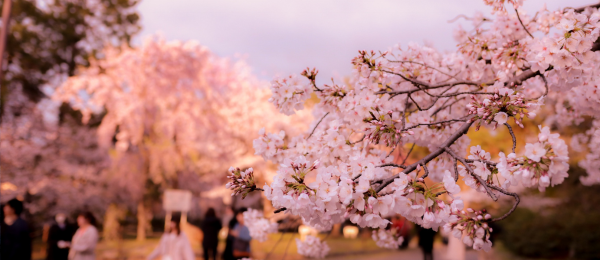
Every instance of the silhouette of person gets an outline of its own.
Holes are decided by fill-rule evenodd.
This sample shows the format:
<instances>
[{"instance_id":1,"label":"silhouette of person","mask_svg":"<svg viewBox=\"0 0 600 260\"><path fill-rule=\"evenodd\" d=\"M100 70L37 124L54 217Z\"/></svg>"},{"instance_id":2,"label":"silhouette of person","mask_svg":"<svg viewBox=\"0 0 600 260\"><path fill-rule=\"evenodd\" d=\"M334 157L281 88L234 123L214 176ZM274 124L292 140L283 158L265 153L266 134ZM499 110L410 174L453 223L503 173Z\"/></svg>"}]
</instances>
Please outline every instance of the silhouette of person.
<instances>
[{"instance_id":1,"label":"silhouette of person","mask_svg":"<svg viewBox=\"0 0 600 260\"><path fill-rule=\"evenodd\" d=\"M4 217L0 229L0 259L31 260L32 255L32 242L29 229L27 222L20 217L20 216L24 209L23 203L16 199L12 199L3 206L3 211Z\"/></svg>"},{"instance_id":2,"label":"silhouette of person","mask_svg":"<svg viewBox=\"0 0 600 260\"><path fill-rule=\"evenodd\" d=\"M217 260L217 255L218 239L219 231L221 230L222 226L221 222L216 216L215 210L213 208L209 208L206 213L205 218L201 226L202 231L204 235L204 238L202 242L204 257L205 260L209 260L209 256L212 256L212 260Z\"/></svg>"},{"instance_id":3,"label":"silhouette of person","mask_svg":"<svg viewBox=\"0 0 600 260\"><path fill-rule=\"evenodd\" d=\"M49 229L47 245L47 260L67 260L68 258L69 250L68 245L71 241L74 233L73 227L68 224L66 220L66 214L60 213L55 216L55 221Z\"/></svg>"},{"instance_id":4,"label":"silhouette of person","mask_svg":"<svg viewBox=\"0 0 600 260\"><path fill-rule=\"evenodd\" d=\"M424 260L433 260L433 253L432 255L433 248L434 238L437 232L431 229L427 228L423 228L419 226L418 228L419 244L422 250L424 256Z\"/></svg>"},{"instance_id":5,"label":"silhouette of person","mask_svg":"<svg viewBox=\"0 0 600 260\"><path fill-rule=\"evenodd\" d=\"M233 255L233 243L235 239L235 237L230 233L232 232L228 232L228 235L226 239L226 245L222 255L222 259L225 260L232 260L236 259ZM235 214L231 208L228 208L229 211L231 211L232 218L229 220L228 227L228 231L232 231L237 224L238 223Z\"/></svg>"}]
</instances>

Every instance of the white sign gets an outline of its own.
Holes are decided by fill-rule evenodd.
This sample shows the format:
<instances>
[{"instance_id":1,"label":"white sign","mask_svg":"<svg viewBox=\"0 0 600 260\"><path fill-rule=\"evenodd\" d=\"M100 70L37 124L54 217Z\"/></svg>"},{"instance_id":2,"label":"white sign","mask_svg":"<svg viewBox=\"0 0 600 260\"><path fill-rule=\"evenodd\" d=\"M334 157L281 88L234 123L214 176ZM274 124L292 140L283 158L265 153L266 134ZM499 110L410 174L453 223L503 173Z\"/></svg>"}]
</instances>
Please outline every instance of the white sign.
<instances>
[{"instance_id":1,"label":"white sign","mask_svg":"<svg viewBox=\"0 0 600 260\"><path fill-rule=\"evenodd\" d=\"M164 194L163 201L163 209L166 211L175 211L186 212L190 210L191 205L192 193L186 190L178 190L172 189L170 190L166 190Z\"/></svg>"}]
</instances>

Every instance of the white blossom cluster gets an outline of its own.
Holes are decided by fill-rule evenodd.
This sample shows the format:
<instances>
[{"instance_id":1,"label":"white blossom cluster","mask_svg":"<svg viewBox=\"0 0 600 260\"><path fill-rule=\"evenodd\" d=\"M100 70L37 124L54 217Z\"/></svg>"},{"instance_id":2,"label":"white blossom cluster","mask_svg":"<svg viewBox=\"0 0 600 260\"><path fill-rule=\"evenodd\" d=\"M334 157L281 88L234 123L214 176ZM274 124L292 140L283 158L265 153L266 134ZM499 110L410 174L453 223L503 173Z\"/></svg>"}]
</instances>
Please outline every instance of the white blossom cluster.
<instances>
[{"instance_id":1,"label":"white blossom cluster","mask_svg":"<svg viewBox=\"0 0 600 260\"><path fill-rule=\"evenodd\" d=\"M250 192L256 189L254 177L254 172L253 168L249 168L244 171L238 168L230 167L228 171L230 175L226 177L231 180L226 184L226 188L233 190L232 196L238 195L242 195L242 198L245 198L248 194Z\"/></svg>"},{"instance_id":2,"label":"white blossom cluster","mask_svg":"<svg viewBox=\"0 0 600 260\"><path fill-rule=\"evenodd\" d=\"M266 219L261 211L253 209L249 209L243 213L244 222L248 228L250 233L250 236L254 239L260 242L265 242L268 238L268 234L275 233L278 231L278 227L277 223L273 223Z\"/></svg>"},{"instance_id":3,"label":"white blossom cluster","mask_svg":"<svg viewBox=\"0 0 600 260\"><path fill-rule=\"evenodd\" d=\"M296 238L296 243L298 251L298 254L310 258L324 258L329 253L330 249L326 242L322 241L317 237L309 235L307 235L304 241L300 240L301 239Z\"/></svg>"},{"instance_id":4,"label":"white blossom cluster","mask_svg":"<svg viewBox=\"0 0 600 260\"><path fill-rule=\"evenodd\" d=\"M403 243L404 239L404 238L397 233L393 232L397 230L393 229L388 230L382 229L377 229L379 230L374 230L372 234L372 238L376 243L377 246L384 248L392 249L396 249Z\"/></svg>"},{"instance_id":5,"label":"white blossom cluster","mask_svg":"<svg viewBox=\"0 0 600 260\"><path fill-rule=\"evenodd\" d=\"M487 224L491 219L491 215L486 213L485 210L479 211L475 211L469 207L465 210L459 211L454 211L450 221L443 227L445 232L450 233L455 237L462 240L466 245L476 250L481 250L488 251L492 248L492 243L489 238L493 229Z\"/></svg>"},{"instance_id":6,"label":"white blossom cluster","mask_svg":"<svg viewBox=\"0 0 600 260\"><path fill-rule=\"evenodd\" d=\"M272 82L271 89L273 94L269 101L275 105L281 112L287 115L294 114L296 110L300 110L303 109L303 103L309 98L313 88L307 84L303 84L297 76L290 76L286 78L278 80L277 79Z\"/></svg>"},{"instance_id":7,"label":"white blossom cluster","mask_svg":"<svg viewBox=\"0 0 600 260\"><path fill-rule=\"evenodd\" d=\"M537 187L541 191L548 187L562 183L568 175L569 164L568 163L568 148L564 141L559 138L559 134L552 134L547 126L543 128L539 126L540 132L538 136L538 142L534 143L527 143L525 147L525 151L524 155L518 157L513 152L507 156L501 152L500 155L500 162L497 167L499 173L506 181L502 184L506 186L518 185L520 183L526 187Z\"/></svg>"},{"instance_id":8,"label":"white blossom cluster","mask_svg":"<svg viewBox=\"0 0 600 260\"><path fill-rule=\"evenodd\" d=\"M588 172L588 176L581 176L581 182L587 185L590 185L600 183L600 122L595 120L593 127L587 131L585 135L582 135L582 139L588 139L584 140L589 144L587 146L589 150L584 160L580 161L579 165L583 168Z\"/></svg>"},{"instance_id":9,"label":"white blossom cluster","mask_svg":"<svg viewBox=\"0 0 600 260\"><path fill-rule=\"evenodd\" d=\"M523 128L522 120L526 117L534 118L536 114L533 112L527 112L527 109L533 110L532 105L537 105L537 102L533 103L526 103L523 94L519 93L515 93L515 91L505 87L499 87L494 95L484 96L484 100L480 100L474 95L471 96L472 102L466 105L470 114L477 115L473 119L483 121L489 124L494 121L498 124L503 124L507 122L509 117L513 117L516 123Z\"/></svg>"}]
</instances>

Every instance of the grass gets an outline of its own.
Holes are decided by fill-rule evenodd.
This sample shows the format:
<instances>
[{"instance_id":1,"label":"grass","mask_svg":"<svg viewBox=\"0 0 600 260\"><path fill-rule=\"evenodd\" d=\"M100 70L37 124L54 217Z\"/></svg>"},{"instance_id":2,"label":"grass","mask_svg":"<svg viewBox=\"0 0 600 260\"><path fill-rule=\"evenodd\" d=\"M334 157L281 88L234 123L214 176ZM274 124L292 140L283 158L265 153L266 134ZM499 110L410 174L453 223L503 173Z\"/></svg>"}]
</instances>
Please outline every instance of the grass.
<instances>
[{"instance_id":1,"label":"grass","mask_svg":"<svg viewBox=\"0 0 600 260\"><path fill-rule=\"evenodd\" d=\"M145 259L157 245L161 234L157 233L152 235L144 241L138 241L134 239L124 239L120 241L99 241L96 252L97 259L110 260L140 260ZM296 233L278 233L270 235L267 241L261 243L255 240L251 241L251 246L253 257L259 259L264 259L267 254L273 249L273 252L269 259L282 259L284 255L286 260L303 259L303 257L297 254L297 248L295 239L301 237ZM364 236L356 239L346 239L342 237L327 237L323 234L318 236L323 240L324 238L331 250L327 257L358 255L387 252L388 250L377 247L374 241L369 236L367 239L368 231ZM45 259L45 244L40 240L34 241L34 250L33 259L38 260ZM196 254L197 259L202 259L200 243L194 239L191 239L192 246ZM220 241L219 246L219 251L223 250L225 245L224 241ZM276 242L281 238L280 243Z\"/></svg>"}]
</instances>

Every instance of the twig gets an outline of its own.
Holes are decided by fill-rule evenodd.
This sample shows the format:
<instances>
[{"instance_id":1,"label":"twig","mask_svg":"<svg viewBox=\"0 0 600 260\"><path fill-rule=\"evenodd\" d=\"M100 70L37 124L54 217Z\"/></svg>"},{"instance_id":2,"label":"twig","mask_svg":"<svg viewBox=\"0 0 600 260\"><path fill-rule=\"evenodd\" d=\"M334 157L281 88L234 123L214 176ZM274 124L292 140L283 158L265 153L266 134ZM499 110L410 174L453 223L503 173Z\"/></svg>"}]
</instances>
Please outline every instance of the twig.
<instances>
[{"instance_id":1,"label":"twig","mask_svg":"<svg viewBox=\"0 0 600 260\"><path fill-rule=\"evenodd\" d=\"M506 125L512 138L513 145L512 148L512 152L515 153L516 145L516 138L511 126L507 123L504 123L504 125Z\"/></svg>"},{"instance_id":2,"label":"twig","mask_svg":"<svg viewBox=\"0 0 600 260\"><path fill-rule=\"evenodd\" d=\"M424 170L425 173L421 178L425 179L429 174L429 171L426 165L426 163L422 163L421 165Z\"/></svg>"},{"instance_id":3,"label":"twig","mask_svg":"<svg viewBox=\"0 0 600 260\"><path fill-rule=\"evenodd\" d=\"M413 143L409 151L403 160L401 164L402 165L404 165L410 155L413 150L415 146L415 143Z\"/></svg>"},{"instance_id":4,"label":"twig","mask_svg":"<svg viewBox=\"0 0 600 260\"><path fill-rule=\"evenodd\" d=\"M310 134L307 138L307 140L310 139L310 138L314 133L316 129L323 120L329 113L328 111L317 123Z\"/></svg>"},{"instance_id":5,"label":"twig","mask_svg":"<svg viewBox=\"0 0 600 260\"><path fill-rule=\"evenodd\" d=\"M283 207L281 208L280 208L274 211L274 214L280 213L281 212L287 210L287 208Z\"/></svg>"},{"instance_id":6,"label":"twig","mask_svg":"<svg viewBox=\"0 0 600 260\"><path fill-rule=\"evenodd\" d=\"M398 63L410 63L420 65L437 71L447 76L455 79L458 80L455 76L451 75L436 68L423 63L412 61L398 61L388 60L389 62Z\"/></svg>"},{"instance_id":7,"label":"twig","mask_svg":"<svg viewBox=\"0 0 600 260\"><path fill-rule=\"evenodd\" d=\"M464 122L467 120L465 119L449 119L451 120L447 120L431 123L425 123L417 124L403 129L400 131L404 131L408 130L421 126L428 126L441 124L445 123L458 122Z\"/></svg>"},{"instance_id":8,"label":"twig","mask_svg":"<svg viewBox=\"0 0 600 260\"><path fill-rule=\"evenodd\" d=\"M267 255L266 254L265 260L267 260L271 255L274 251L274 250L276 247L281 241L282 240L285 233L283 232L281 232L281 236L280 237L273 247Z\"/></svg>"},{"instance_id":9,"label":"twig","mask_svg":"<svg viewBox=\"0 0 600 260\"><path fill-rule=\"evenodd\" d=\"M549 87L548 88L548 83L546 77L542 74L540 74L541 77L544 82L545 90L545 91L540 97L527 99L525 100L528 101L539 100L541 98L548 95Z\"/></svg>"},{"instance_id":10,"label":"twig","mask_svg":"<svg viewBox=\"0 0 600 260\"><path fill-rule=\"evenodd\" d=\"M287 252L291 243L291 242L293 239L295 235L295 233L293 233L288 243L284 252L284 254L282 260L284 260L287 254Z\"/></svg>"},{"instance_id":11,"label":"twig","mask_svg":"<svg viewBox=\"0 0 600 260\"><path fill-rule=\"evenodd\" d=\"M393 153L398 146L398 144L399 144L401 140L399 139L391 150L387 155L385 158L386 159Z\"/></svg>"},{"instance_id":12,"label":"twig","mask_svg":"<svg viewBox=\"0 0 600 260\"><path fill-rule=\"evenodd\" d=\"M451 106L460 101L464 99L465 99L465 97L461 97L463 98L460 98L447 105L443 105L443 106L435 110L431 115L432 116L434 116L442 110L446 108L447 107ZM449 98L448 100L450 100Z\"/></svg>"},{"instance_id":13,"label":"twig","mask_svg":"<svg viewBox=\"0 0 600 260\"><path fill-rule=\"evenodd\" d=\"M454 179L456 183L457 182L459 177L458 164L458 160L456 159L454 159L454 167L455 175Z\"/></svg>"},{"instance_id":14,"label":"twig","mask_svg":"<svg viewBox=\"0 0 600 260\"><path fill-rule=\"evenodd\" d=\"M464 159L466 162L471 163L477 161L483 162L484 163L488 165L491 165L496 166L497 164L496 162L488 161L489 160L477 159Z\"/></svg>"},{"instance_id":15,"label":"twig","mask_svg":"<svg viewBox=\"0 0 600 260\"><path fill-rule=\"evenodd\" d=\"M489 185L492 189L496 190L506 195L511 196L515 199L515 202L512 208L506 213L502 216L497 218L492 219L492 223L493 222L499 221L504 219L514 212L520 202L520 198L518 194L511 192L509 192L497 186L493 185Z\"/></svg>"},{"instance_id":16,"label":"twig","mask_svg":"<svg viewBox=\"0 0 600 260\"><path fill-rule=\"evenodd\" d=\"M518 10L515 7L515 11L518 19L520 23L524 29L529 35L529 36L533 38L535 37L531 34L523 23L520 17Z\"/></svg>"},{"instance_id":17,"label":"twig","mask_svg":"<svg viewBox=\"0 0 600 260\"><path fill-rule=\"evenodd\" d=\"M473 176L477 179L479 183L483 186L490 197L496 202L498 198L495 195L481 178L479 175L475 174L474 170L467 163L464 158L462 158L454 153L450 148L444 146L444 150L453 157L461 162L464 166L471 174Z\"/></svg>"},{"instance_id":18,"label":"twig","mask_svg":"<svg viewBox=\"0 0 600 260\"><path fill-rule=\"evenodd\" d=\"M451 145L458 139L462 136L467 133L470 127L474 122L470 120L465 123L451 136L443 143L441 144L440 148L431 153L426 156L421 160L408 166L402 171L406 174L408 174L413 171L414 171L419 163L426 163L432 160L444 152L445 150L444 148ZM385 179L379 187L377 187L376 192L380 192L385 187L393 182L395 178L398 178L398 174Z\"/></svg>"},{"instance_id":19,"label":"twig","mask_svg":"<svg viewBox=\"0 0 600 260\"><path fill-rule=\"evenodd\" d=\"M354 142L350 142L351 145L356 144L364 140L366 136L367 135L363 135L363 137L358 140Z\"/></svg>"},{"instance_id":20,"label":"twig","mask_svg":"<svg viewBox=\"0 0 600 260\"><path fill-rule=\"evenodd\" d=\"M402 165L400 165L392 163L389 163L380 165L376 166L378 167L391 167L402 168L404 169L408 166Z\"/></svg>"}]
</instances>

